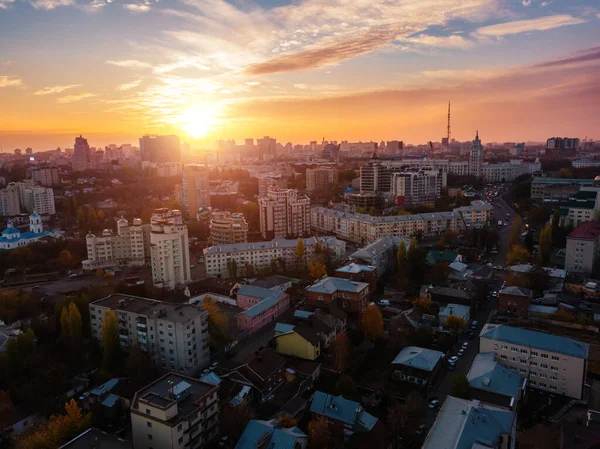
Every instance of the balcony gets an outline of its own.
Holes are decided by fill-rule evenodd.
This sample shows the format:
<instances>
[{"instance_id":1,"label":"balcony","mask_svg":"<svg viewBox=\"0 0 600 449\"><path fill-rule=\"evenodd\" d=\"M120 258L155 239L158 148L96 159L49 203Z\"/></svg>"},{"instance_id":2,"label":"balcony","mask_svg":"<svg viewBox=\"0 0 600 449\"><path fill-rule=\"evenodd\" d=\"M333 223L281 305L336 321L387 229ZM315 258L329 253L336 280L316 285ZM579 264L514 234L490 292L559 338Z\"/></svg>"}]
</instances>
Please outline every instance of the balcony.
<instances>
[{"instance_id":1,"label":"balcony","mask_svg":"<svg viewBox=\"0 0 600 449\"><path fill-rule=\"evenodd\" d=\"M146 330L147 328L147 324L143 322L138 322L137 321L136 326L138 329L139 330Z\"/></svg>"}]
</instances>

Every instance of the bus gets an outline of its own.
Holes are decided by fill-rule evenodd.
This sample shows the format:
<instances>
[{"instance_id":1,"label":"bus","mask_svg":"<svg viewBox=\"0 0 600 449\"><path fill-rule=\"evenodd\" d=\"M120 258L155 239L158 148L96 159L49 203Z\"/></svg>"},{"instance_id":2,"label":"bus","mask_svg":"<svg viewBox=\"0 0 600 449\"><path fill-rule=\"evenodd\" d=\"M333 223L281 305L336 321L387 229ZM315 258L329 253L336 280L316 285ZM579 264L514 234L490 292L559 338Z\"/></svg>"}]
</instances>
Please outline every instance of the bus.
<instances>
[{"instance_id":1,"label":"bus","mask_svg":"<svg viewBox=\"0 0 600 449\"><path fill-rule=\"evenodd\" d=\"M138 276L129 276L131 277L126 277L124 280L125 285L129 287L130 287L138 285L142 285L146 282L143 280Z\"/></svg>"}]
</instances>

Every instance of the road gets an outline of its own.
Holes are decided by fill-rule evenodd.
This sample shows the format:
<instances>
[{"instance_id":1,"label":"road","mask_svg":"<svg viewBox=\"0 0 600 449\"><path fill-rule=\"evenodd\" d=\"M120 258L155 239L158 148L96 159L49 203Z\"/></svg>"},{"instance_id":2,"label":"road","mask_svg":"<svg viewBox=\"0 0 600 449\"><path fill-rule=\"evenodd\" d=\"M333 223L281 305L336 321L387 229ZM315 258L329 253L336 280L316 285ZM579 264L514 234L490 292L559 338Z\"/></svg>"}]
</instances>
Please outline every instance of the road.
<instances>
[{"instance_id":1,"label":"road","mask_svg":"<svg viewBox=\"0 0 600 449\"><path fill-rule=\"evenodd\" d=\"M494 214L496 221L501 220L504 222L507 221L511 224L504 226L500 229L498 231L500 238L499 254L492 254L490 258L495 266L499 265L503 266L505 263L508 250L507 244L510 227L514 220L517 214L515 212L499 195L495 201L496 205L494 207ZM506 219L507 213L510 218Z\"/></svg>"}]
</instances>

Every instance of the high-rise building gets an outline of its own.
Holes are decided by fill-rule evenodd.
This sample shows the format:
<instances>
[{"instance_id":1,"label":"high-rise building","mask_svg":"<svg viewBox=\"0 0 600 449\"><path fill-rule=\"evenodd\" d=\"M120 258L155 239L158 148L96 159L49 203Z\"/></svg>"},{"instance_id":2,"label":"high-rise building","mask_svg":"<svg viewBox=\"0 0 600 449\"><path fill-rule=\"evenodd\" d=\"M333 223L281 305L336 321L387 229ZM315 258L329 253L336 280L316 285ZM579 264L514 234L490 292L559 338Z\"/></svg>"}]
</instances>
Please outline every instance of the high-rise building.
<instances>
[{"instance_id":1,"label":"high-rise building","mask_svg":"<svg viewBox=\"0 0 600 449\"><path fill-rule=\"evenodd\" d=\"M205 167L192 165L188 165L184 167L183 175L182 190L183 207L185 211L191 219L195 219L200 208L206 208L210 206L210 197L208 173Z\"/></svg>"},{"instance_id":2,"label":"high-rise building","mask_svg":"<svg viewBox=\"0 0 600 449\"><path fill-rule=\"evenodd\" d=\"M40 185L49 187L55 185L61 184L58 168L54 167L49 167L47 168L43 168L37 169L32 171L32 178L35 182L40 184Z\"/></svg>"},{"instance_id":3,"label":"high-rise building","mask_svg":"<svg viewBox=\"0 0 600 449\"><path fill-rule=\"evenodd\" d=\"M338 185L338 171L333 168L315 168L306 170L306 189L309 193L315 190L331 191Z\"/></svg>"},{"instance_id":4,"label":"high-rise building","mask_svg":"<svg viewBox=\"0 0 600 449\"><path fill-rule=\"evenodd\" d=\"M28 213L32 213L36 211L41 214L55 214L55 205L53 189L51 188L32 185L33 186L28 186L23 189L23 206Z\"/></svg>"},{"instance_id":5,"label":"high-rise building","mask_svg":"<svg viewBox=\"0 0 600 449\"><path fill-rule=\"evenodd\" d=\"M477 130L476 136L471 145L469 160L469 174L478 177L482 177L482 171L481 171L483 159L483 147L479 138Z\"/></svg>"},{"instance_id":6,"label":"high-rise building","mask_svg":"<svg viewBox=\"0 0 600 449\"><path fill-rule=\"evenodd\" d=\"M209 245L220 245L240 243L244 243L248 241L248 224L242 213L233 213L226 211L213 212L209 225Z\"/></svg>"},{"instance_id":7,"label":"high-rise building","mask_svg":"<svg viewBox=\"0 0 600 449\"><path fill-rule=\"evenodd\" d=\"M71 158L72 169L75 171L80 171L89 169L93 168L93 153L89 145L87 140L80 135L79 137L76 137L75 142L72 159Z\"/></svg>"},{"instance_id":8,"label":"high-rise building","mask_svg":"<svg viewBox=\"0 0 600 449\"><path fill-rule=\"evenodd\" d=\"M406 207L424 203L434 203L441 195L442 190L447 186L447 173L441 170L414 169L412 170L407 170L397 173L393 173L391 182L392 186L392 196L397 206Z\"/></svg>"},{"instance_id":9,"label":"high-rise building","mask_svg":"<svg viewBox=\"0 0 600 449\"><path fill-rule=\"evenodd\" d=\"M166 135L162 136L158 135L145 135L139 139L141 156L142 161L154 163L175 162L181 162L181 147L179 137L174 135Z\"/></svg>"},{"instance_id":10,"label":"high-rise building","mask_svg":"<svg viewBox=\"0 0 600 449\"><path fill-rule=\"evenodd\" d=\"M25 149L25 154L28 155L32 155L33 153L33 152L32 148L29 147Z\"/></svg>"},{"instance_id":11,"label":"high-rise building","mask_svg":"<svg viewBox=\"0 0 600 449\"><path fill-rule=\"evenodd\" d=\"M547 139L546 149L575 149L579 146L580 138L569 138L565 137L563 138L557 137L554 137Z\"/></svg>"},{"instance_id":12,"label":"high-rise building","mask_svg":"<svg viewBox=\"0 0 600 449\"><path fill-rule=\"evenodd\" d=\"M273 159L276 155L276 151L277 143L275 138L271 138L268 136L266 136L261 139L257 139L257 142L259 157L263 159Z\"/></svg>"},{"instance_id":13,"label":"high-rise building","mask_svg":"<svg viewBox=\"0 0 600 449\"><path fill-rule=\"evenodd\" d=\"M188 231L187 227L183 222L180 210L157 209L153 212L151 222L150 247L153 281L155 285L163 286L170 289L183 284L191 280L189 248Z\"/></svg>"},{"instance_id":14,"label":"high-rise building","mask_svg":"<svg viewBox=\"0 0 600 449\"><path fill-rule=\"evenodd\" d=\"M16 185L11 183L4 189L0 190L0 216L13 216L21 214L20 201L19 190Z\"/></svg>"},{"instance_id":15,"label":"high-rise building","mask_svg":"<svg viewBox=\"0 0 600 449\"><path fill-rule=\"evenodd\" d=\"M577 273L581 275L586 276L597 272L600 264L600 222L591 221L581 224L570 233L567 238L565 261L565 269L571 273Z\"/></svg>"},{"instance_id":16,"label":"high-rise building","mask_svg":"<svg viewBox=\"0 0 600 449\"><path fill-rule=\"evenodd\" d=\"M169 373L136 393L131 405L131 424L133 432L133 444L136 449L201 449L208 446L219 434L219 402L217 392L219 388L218 384L212 382L207 378L198 379L173 373Z\"/></svg>"},{"instance_id":17,"label":"high-rise building","mask_svg":"<svg viewBox=\"0 0 600 449\"><path fill-rule=\"evenodd\" d=\"M291 189L271 188L267 191L267 196L259 199L260 221L261 233L265 239L269 239L291 237L298 237L310 232L310 199L305 195L299 195L297 190Z\"/></svg>"},{"instance_id":18,"label":"high-rise building","mask_svg":"<svg viewBox=\"0 0 600 449\"><path fill-rule=\"evenodd\" d=\"M102 326L107 310L113 311L117 317L117 325L119 329L119 340L122 347L129 348L137 346L152 357L154 363L167 369L191 375L195 375L209 363L208 332L208 313L202 309L191 305L170 303L147 298L122 294L114 294L89 304L90 321L92 337L102 341Z\"/></svg>"}]
</instances>

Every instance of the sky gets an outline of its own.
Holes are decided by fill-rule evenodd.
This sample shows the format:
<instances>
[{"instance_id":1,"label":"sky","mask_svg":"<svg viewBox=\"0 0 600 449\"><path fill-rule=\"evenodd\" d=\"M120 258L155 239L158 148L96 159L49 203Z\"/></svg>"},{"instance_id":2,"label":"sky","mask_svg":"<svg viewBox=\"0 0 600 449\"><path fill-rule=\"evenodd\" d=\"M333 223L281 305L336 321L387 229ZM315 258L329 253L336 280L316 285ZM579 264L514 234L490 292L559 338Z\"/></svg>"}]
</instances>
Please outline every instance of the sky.
<instances>
[{"instance_id":1,"label":"sky","mask_svg":"<svg viewBox=\"0 0 600 449\"><path fill-rule=\"evenodd\" d=\"M57 147L72 147L76 135L87 137L91 145L136 143L140 135L174 133L196 148L209 148L216 139L276 137L278 141L299 143L314 140L402 140L413 144L440 140L446 133L447 102L452 102L452 138L470 141L478 129L483 141L541 141L553 136L600 138L600 2L596 0L63 0L0 0L0 146L4 152L31 146L36 152Z\"/></svg>"}]
</instances>

